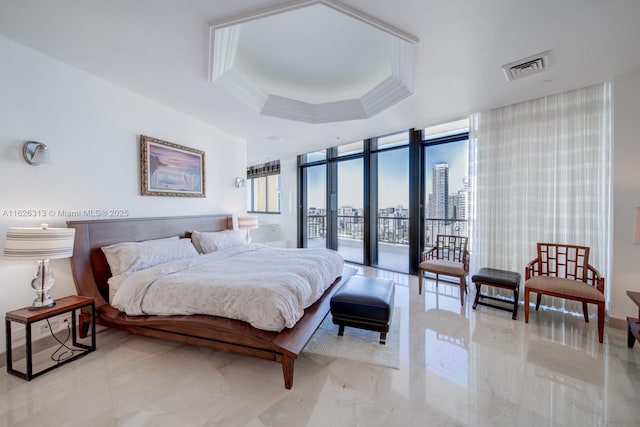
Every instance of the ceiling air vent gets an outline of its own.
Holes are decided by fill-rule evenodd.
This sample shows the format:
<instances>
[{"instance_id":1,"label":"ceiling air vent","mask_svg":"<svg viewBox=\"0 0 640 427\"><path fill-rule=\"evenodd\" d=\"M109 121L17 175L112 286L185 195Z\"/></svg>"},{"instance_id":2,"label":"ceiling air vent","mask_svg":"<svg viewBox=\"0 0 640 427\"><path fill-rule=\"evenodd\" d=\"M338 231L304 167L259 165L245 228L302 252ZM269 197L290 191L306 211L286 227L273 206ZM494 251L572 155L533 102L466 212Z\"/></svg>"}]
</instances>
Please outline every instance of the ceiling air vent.
<instances>
[{"instance_id":1,"label":"ceiling air vent","mask_svg":"<svg viewBox=\"0 0 640 427\"><path fill-rule=\"evenodd\" d=\"M550 64L549 56L551 51L546 51L505 65L503 67L505 75L508 81L512 81L517 79L535 74L546 70L549 68Z\"/></svg>"}]
</instances>

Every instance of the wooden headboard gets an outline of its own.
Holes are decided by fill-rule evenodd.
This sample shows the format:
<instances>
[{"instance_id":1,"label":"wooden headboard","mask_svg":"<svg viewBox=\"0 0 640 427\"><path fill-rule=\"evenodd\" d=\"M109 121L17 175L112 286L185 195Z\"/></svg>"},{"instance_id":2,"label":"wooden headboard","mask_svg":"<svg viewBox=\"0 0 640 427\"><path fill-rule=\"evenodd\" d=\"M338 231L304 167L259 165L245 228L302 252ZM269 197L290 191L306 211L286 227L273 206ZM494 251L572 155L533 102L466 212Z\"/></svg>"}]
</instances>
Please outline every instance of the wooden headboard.
<instances>
[{"instance_id":1,"label":"wooden headboard","mask_svg":"<svg viewBox=\"0 0 640 427\"><path fill-rule=\"evenodd\" d=\"M73 256L70 261L76 289L79 295L94 298L97 308L108 303L108 285L107 281L111 275L109 267L101 247L117 243L140 241L175 236L190 237L191 231L219 231L231 228L231 215L201 215L193 216L120 219L106 220L90 220L68 221L67 226L76 230Z\"/></svg>"}]
</instances>

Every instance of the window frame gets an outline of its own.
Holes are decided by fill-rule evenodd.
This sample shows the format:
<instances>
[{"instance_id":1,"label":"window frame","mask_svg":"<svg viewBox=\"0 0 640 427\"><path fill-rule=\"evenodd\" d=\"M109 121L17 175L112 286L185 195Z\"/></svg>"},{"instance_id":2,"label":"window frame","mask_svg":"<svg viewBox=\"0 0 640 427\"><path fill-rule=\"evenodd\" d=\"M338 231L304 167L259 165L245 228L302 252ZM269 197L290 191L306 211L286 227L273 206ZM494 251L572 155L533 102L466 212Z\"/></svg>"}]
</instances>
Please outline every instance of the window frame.
<instances>
[{"instance_id":1,"label":"window frame","mask_svg":"<svg viewBox=\"0 0 640 427\"><path fill-rule=\"evenodd\" d=\"M408 148L409 162L409 227L409 274L417 274L417 267L420 261L420 254L424 251L425 221L424 211L425 199L423 188L424 184L425 147L460 141L469 139L469 129L463 128L451 134L431 136L424 136L424 129L410 129L379 136L365 140L363 152L354 152L338 153L338 146L326 149L325 156L316 155L308 161L308 154L317 154L317 152L298 155L298 195L300 202L298 206L298 247L305 247L307 221L305 197L305 170L311 166L326 165L327 182L326 187L326 247L338 250L337 225L331 207L337 202L331 195L337 191L337 163L358 158L364 158L363 172L364 176L364 216L365 230L363 238L364 253L363 258L363 265L378 267L378 251L377 220L378 216L377 197L378 190L377 173L377 154ZM406 132L406 141L378 146L378 141ZM370 211L375 206L375 213Z\"/></svg>"},{"instance_id":2,"label":"window frame","mask_svg":"<svg viewBox=\"0 0 640 427\"><path fill-rule=\"evenodd\" d=\"M248 179L246 179L247 195L247 212L257 214L270 214L277 215L281 214L281 177L280 172ZM256 180L265 180L264 189L264 195L257 194L258 188L257 190ZM276 207L269 206L273 203L273 196L271 192L274 188L269 183L274 177L278 180L275 184L275 201ZM264 196L264 202L265 210L258 209L256 205L256 199L261 196Z\"/></svg>"}]
</instances>

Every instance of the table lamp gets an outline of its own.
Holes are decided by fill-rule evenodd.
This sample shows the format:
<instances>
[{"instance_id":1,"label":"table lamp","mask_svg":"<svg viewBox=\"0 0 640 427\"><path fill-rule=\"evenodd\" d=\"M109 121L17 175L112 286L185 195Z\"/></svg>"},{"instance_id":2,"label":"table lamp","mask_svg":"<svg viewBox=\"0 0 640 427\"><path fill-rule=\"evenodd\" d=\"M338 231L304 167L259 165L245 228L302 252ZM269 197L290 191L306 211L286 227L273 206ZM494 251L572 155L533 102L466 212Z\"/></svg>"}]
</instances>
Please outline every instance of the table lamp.
<instances>
[{"instance_id":1,"label":"table lamp","mask_svg":"<svg viewBox=\"0 0 640 427\"><path fill-rule=\"evenodd\" d=\"M38 268L31 283L32 287L37 294L30 309L35 309L54 306L56 301L48 294L55 281L53 272L49 267L49 260L53 259L70 258L73 253L75 228L49 228L45 223L39 227L8 227L6 234L4 257L9 259L28 260L37 260Z\"/></svg>"},{"instance_id":2,"label":"table lamp","mask_svg":"<svg viewBox=\"0 0 640 427\"><path fill-rule=\"evenodd\" d=\"M250 234L249 229L258 229L258 219L256 216L252 216L238 216L237 222L239 230L246 230L246 242L247 244L251 242Z\"/></svg>"}]
</instances>

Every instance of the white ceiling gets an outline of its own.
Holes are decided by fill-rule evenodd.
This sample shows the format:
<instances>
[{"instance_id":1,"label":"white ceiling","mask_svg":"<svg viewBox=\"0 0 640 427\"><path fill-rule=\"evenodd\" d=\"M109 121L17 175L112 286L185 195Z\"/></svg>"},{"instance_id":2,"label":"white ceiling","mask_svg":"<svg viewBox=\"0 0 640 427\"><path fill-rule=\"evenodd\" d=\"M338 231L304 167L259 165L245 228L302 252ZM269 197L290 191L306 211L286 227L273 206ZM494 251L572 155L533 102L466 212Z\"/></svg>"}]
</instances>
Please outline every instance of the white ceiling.
<instances>
[{"instance_id":1,"label":"white ceiling","mask_svg":"<svg viewBox=\"0 0 640 427\"><path fill-rule=\"evenodd\" d=\"M246 139L248 144L248 163L252 164L414 127L419 128L466 116L471 113L604 81L625 73L640 70L640 0L475 0L342 0L345 4L417 37L416 81L412 95L371 118L331 123L309 124L261 115L208 81L209 24L282 4L276 0L110 0L0 0L0 34ZM551 67L549 71L511 82L505 79L501 65L551 49ZM297 51L301 69L314 58ZM329 38L334 34L318 34Z\"/></svg>"}]
</instances>

